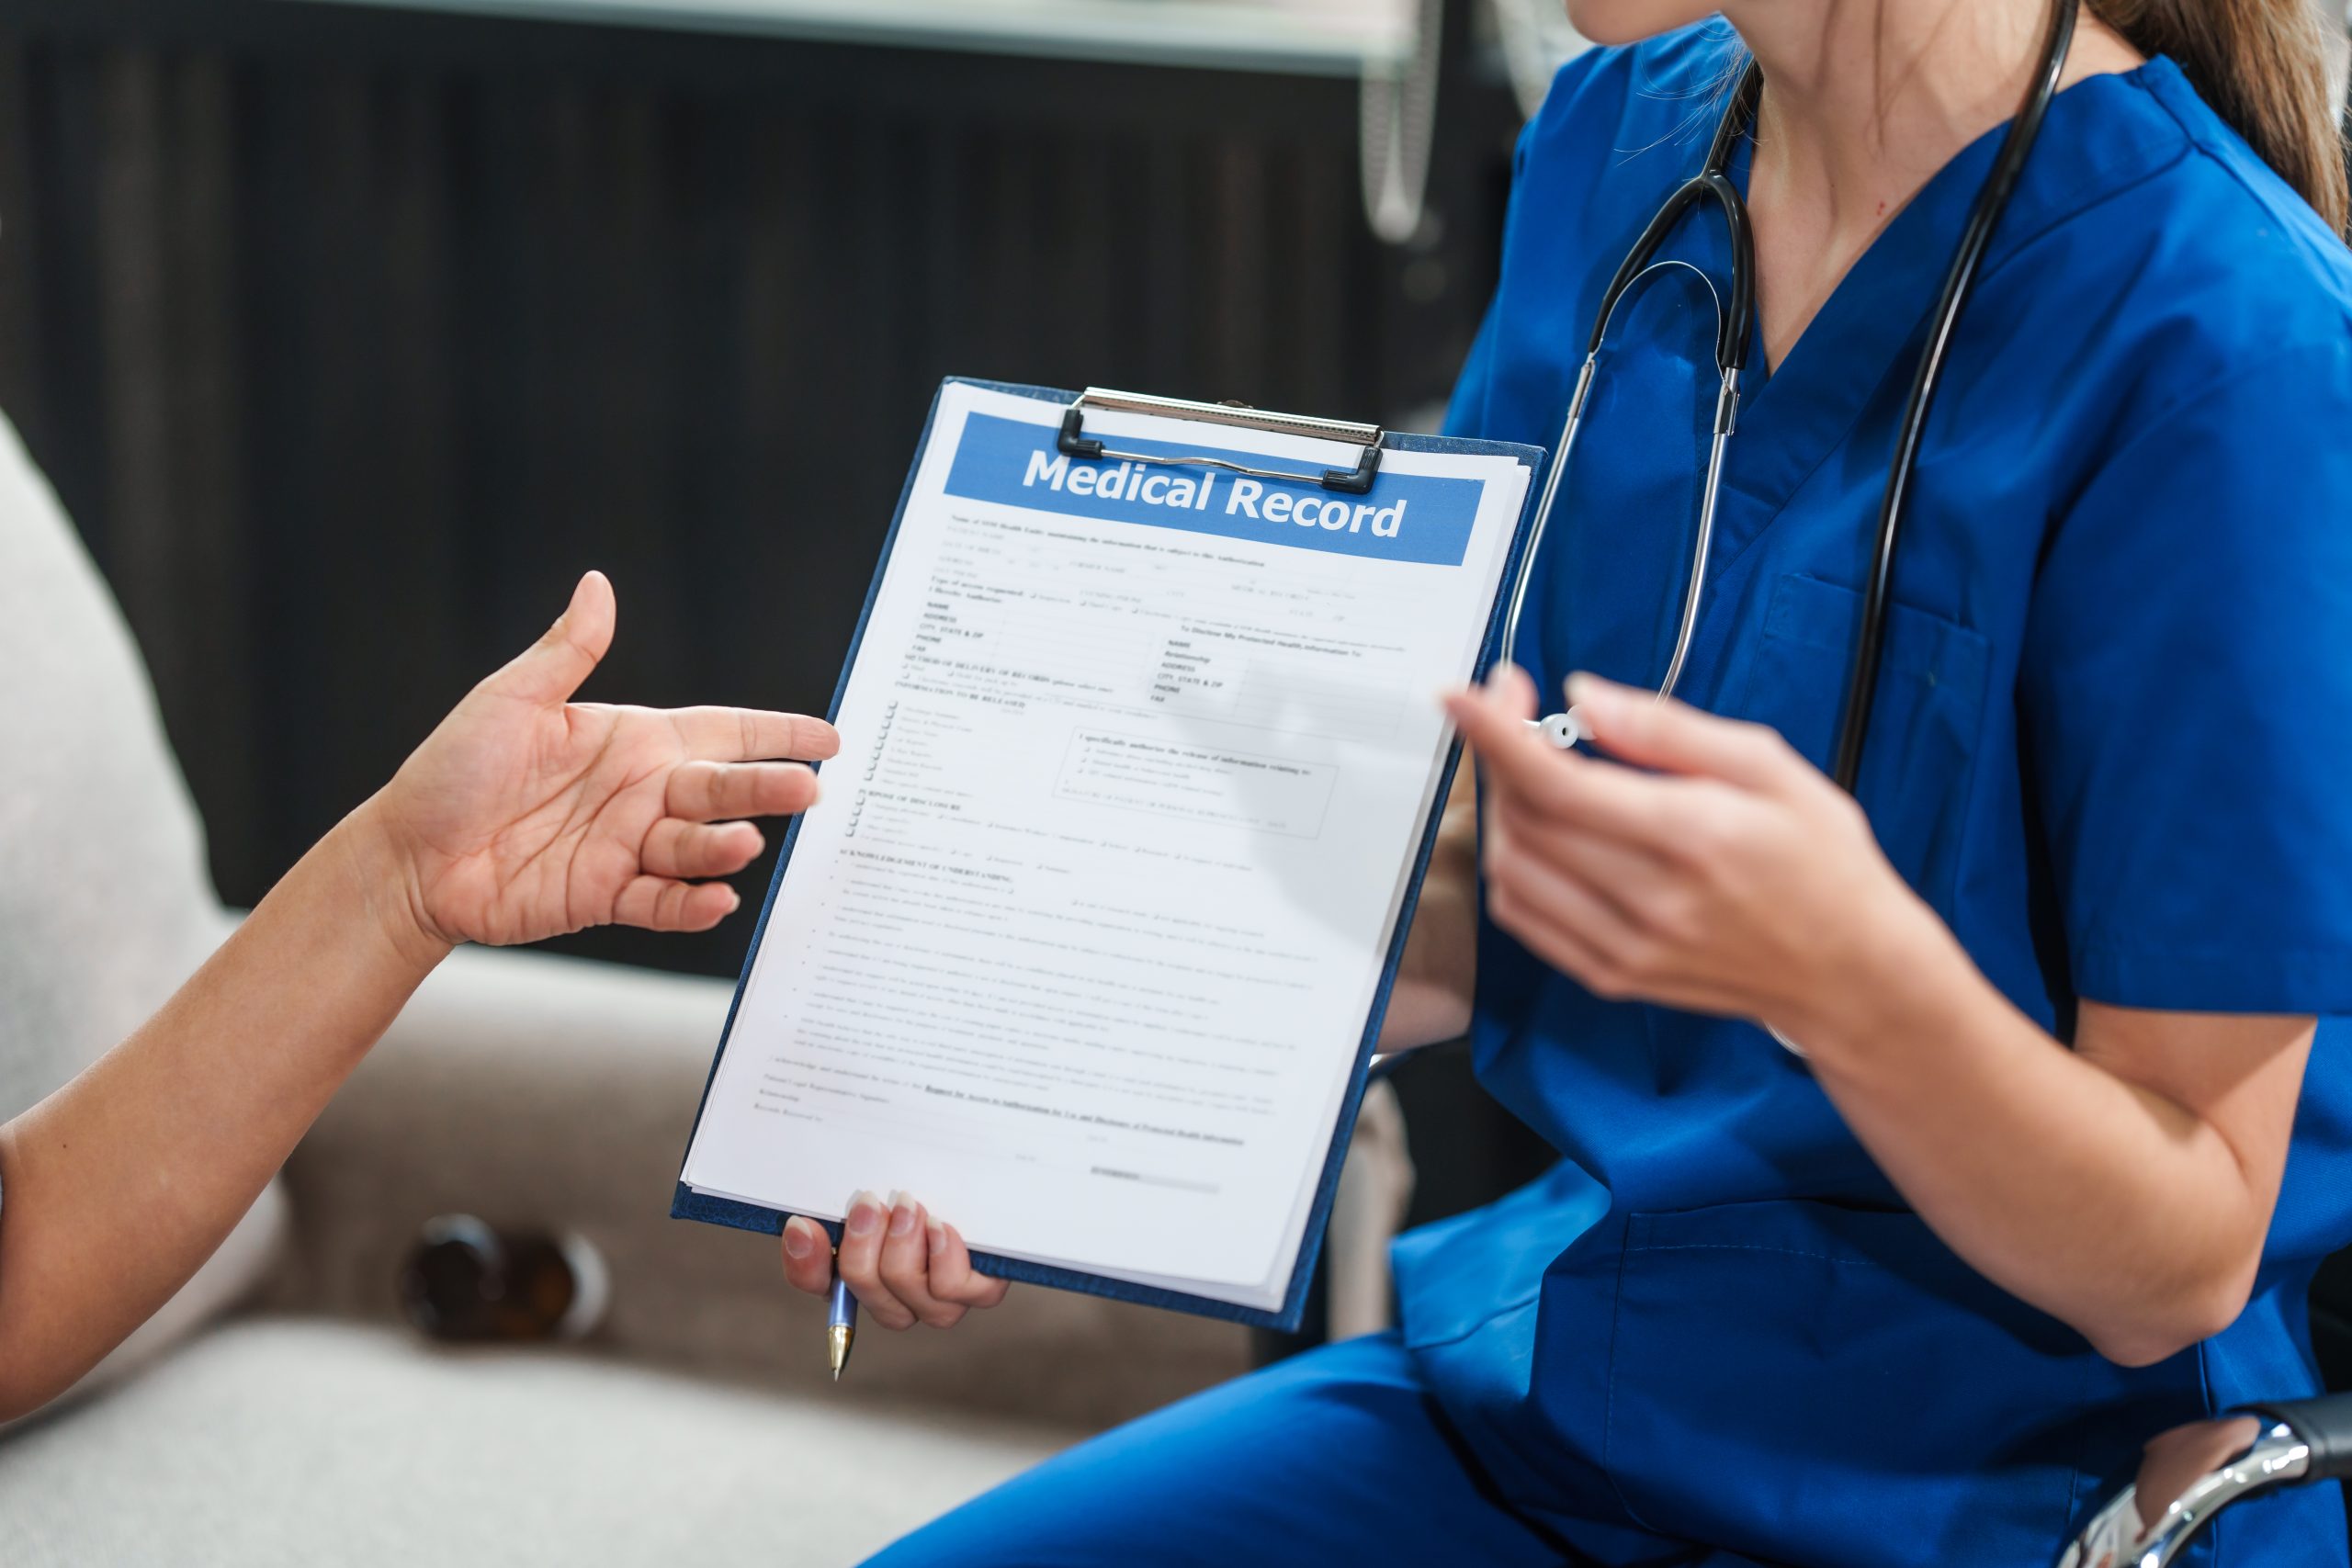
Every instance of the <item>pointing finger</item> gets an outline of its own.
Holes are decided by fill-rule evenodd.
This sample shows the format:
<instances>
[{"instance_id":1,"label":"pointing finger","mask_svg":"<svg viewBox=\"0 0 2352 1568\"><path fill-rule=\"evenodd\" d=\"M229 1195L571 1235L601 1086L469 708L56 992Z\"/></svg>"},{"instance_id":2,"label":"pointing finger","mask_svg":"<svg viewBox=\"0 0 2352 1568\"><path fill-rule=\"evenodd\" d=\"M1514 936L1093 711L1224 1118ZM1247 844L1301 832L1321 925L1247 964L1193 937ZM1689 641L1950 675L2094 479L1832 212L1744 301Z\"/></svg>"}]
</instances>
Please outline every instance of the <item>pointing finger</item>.
<instances>
[{"instance_id":1,"label":"pointing finger","mask_svg":"<svg viewBox=\"0 0 2352 1568\"><path fill-rule=\"evenodd\" d=\"M672 710L668 716L695 758L720 761L744 761L772 760L821 761L834 756L841 747L838 733L824 720L798 714L722 706L699 706Z\"/></svg>"}]
</instances>

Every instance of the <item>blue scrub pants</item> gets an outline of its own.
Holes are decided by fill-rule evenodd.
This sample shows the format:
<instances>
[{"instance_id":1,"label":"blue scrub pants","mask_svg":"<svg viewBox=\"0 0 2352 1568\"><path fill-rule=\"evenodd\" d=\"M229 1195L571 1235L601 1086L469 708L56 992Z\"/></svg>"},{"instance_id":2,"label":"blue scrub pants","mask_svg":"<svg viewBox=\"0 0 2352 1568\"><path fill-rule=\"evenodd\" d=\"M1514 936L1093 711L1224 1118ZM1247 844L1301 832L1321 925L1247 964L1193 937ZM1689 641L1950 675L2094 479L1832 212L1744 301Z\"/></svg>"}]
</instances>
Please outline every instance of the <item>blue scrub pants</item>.
<instances>
[{"instance_id":1,"label":"blue scrub pants","mask_svg":"<svg viewBox=\"0 0 2352 1568\"><path fill-rule=\"evenodd\" d=\"M1577 1527L1573 1540L1510 1511L1421 1382L1396 1336L1392 1332L1323 1348L1203 1393L1070 1450L910 1536L873 1559L868 1568L968 1568L997 1564L1040 1568L1152 1568L1180 1564L1238 1568L1257 1564L1478 1564L1485 1568L1595 1564L1616 1568L1741 1568L1748 1560L1611 1526Z\"/></svg>"}]
</instances>

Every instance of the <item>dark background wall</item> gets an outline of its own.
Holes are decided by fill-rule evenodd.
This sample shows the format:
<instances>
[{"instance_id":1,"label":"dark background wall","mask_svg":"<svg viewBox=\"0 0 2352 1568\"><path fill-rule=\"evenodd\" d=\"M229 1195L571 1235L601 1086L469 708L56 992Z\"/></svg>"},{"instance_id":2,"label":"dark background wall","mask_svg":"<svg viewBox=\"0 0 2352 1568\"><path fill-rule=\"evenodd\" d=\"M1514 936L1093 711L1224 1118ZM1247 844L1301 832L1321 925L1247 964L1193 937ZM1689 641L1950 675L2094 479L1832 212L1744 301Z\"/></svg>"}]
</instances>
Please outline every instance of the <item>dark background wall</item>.
<instances>
[{"instance_id":1,"label":"dark background wall","mask_svg":"<svg viewBox=\"0 0 2352 1568\"><path fill-rule=\"evenodd\" d=\"M208 823L222 896L248 904L323 829L376 785L467 685L537 634L588 565L616 579L621 632L591 695L658 704L721 701L823 711L929 397L944 374L1123 387L1390 421L1442 399L1491 287L1516 112L1453 17L1430 231L1401 250L1372 240L1357 208L1356 91L1352 82L493 20L268 0L9 0L0 26L0 400L59 488L146 649L171 734ZM1455 1208L1534 1168L1542 1151L1446 1063L1407 1077L1430 1213ZM700 939L588 932L562 945L601 957L733 975L747 936L741 923Z\"/></svg>"}]
</instances>

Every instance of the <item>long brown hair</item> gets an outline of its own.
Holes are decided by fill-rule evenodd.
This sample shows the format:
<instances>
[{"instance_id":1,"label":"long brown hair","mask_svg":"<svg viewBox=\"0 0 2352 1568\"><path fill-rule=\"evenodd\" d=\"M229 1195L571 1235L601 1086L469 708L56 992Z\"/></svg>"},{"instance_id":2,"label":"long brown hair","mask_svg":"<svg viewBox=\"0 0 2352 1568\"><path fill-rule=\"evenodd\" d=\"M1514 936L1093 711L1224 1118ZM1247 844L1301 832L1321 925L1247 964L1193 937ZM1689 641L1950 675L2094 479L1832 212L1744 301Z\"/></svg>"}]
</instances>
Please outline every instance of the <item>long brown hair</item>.
<instances>
[{"instance_id":1,"label":"long brown hair","mask_svg":"<svg viewBox=\"0 0 2352 1568\"><path fill-rule=\"evenodd\" d=\"M2347 216L2346 172L2340 105L2334 100L2329 62L2340 40L2332 39L2321 6L2312 0L2086 0L2091 12L2143 54L2171 56L2208 104L2282 177L2311 203L2335 233L2346 233Z\"/></svg>"}]
</instances>

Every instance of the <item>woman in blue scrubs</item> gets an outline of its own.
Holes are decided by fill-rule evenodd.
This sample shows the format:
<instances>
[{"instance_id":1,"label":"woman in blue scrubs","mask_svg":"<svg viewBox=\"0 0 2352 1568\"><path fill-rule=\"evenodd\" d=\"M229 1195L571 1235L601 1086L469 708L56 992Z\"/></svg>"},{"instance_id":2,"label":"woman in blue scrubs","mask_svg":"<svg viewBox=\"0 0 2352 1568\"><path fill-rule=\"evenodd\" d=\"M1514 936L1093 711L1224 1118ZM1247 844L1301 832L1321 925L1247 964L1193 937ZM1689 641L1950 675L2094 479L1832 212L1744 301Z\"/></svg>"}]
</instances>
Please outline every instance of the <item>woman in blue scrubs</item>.
<instances>
[{"instance_id":1,"label":"woman in blue scrubs","mask_svg":"<svg viewBox=\"0 0 2352 1568\"><path fill-rule=\"evenodd\" d=\"M1660 275L1625 307L1534 578L1514 669L1452 703L1477 767L1415 929L1390 1043L1471 1033L1482 1080L1566 1156L1533 1189L1398 1244L1402 1330L1306 1355L1084 1445L890 1549L882 1563L2042 1564L2157 1430L2243 1400L2312 1390L2302 1301L2317 1258L2352 1238L2352 1074L2334 1056L2352 999L2352 287L2317 8L2307 0L2101 0L2083 14L2068 73L1983 265L1918 462L1858 801L1826 778L1894 429L1937 286L2035 58L2039 0L1738 0L1713 20L1578 58L1522 137L1500 288L1452 406L1458 434L1552 444L1602 288L1664 196L1696 169L1746 49L1765 83L1757 129L1732 166L1756 225L1762 380L1742 408L1681 702L1652 702L1673 641L1715 386L1711 310L1687 270ZM986 1289L866 1214L842 1263L879 1321L947 1320ZM2225 1517L2199 1551L2232 1562L2344 1562L2342 1507L2319 1488ZM1571 0L1583 31L1623 40L1697 11L1666 0ZM1553 750L1522 724L1565 680L1611 761ZM1664 253L1725 278L1722 229L1690 220ZM824 1261L804 1235L794 1282L821 1285Z\"/></svg>"}]
</instances>

